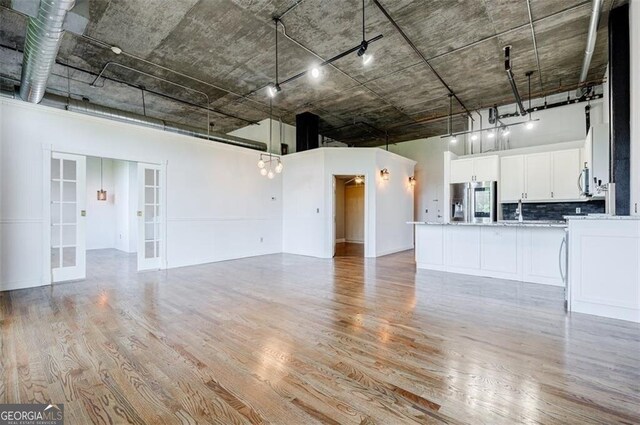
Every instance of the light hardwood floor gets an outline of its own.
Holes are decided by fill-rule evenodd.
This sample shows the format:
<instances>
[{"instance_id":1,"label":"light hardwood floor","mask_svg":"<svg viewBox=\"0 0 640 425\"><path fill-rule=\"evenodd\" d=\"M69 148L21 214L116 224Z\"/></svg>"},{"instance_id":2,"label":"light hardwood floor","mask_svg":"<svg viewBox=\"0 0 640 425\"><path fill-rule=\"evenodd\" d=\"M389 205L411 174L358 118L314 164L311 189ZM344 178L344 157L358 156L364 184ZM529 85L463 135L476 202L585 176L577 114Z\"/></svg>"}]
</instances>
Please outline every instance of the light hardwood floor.
<instances>
[{"instance_id":1,"label":"light hardwood floor","mask_svg":"<svg viewBox=\"0 0 640 425\"><path fill-rule=\"evenodd\" d=\"M87 281L0 294L0 402L64 402L67 424L112 423L269 423L274 424L519 423L640 423L640 326L631 323L563 312L562 288L415 270L411 251L376 259L345 257L326 260L290 255L272 255L158 272L135 273L135 258L112 251L90 251Z\"/></svg>"}]
</instances>

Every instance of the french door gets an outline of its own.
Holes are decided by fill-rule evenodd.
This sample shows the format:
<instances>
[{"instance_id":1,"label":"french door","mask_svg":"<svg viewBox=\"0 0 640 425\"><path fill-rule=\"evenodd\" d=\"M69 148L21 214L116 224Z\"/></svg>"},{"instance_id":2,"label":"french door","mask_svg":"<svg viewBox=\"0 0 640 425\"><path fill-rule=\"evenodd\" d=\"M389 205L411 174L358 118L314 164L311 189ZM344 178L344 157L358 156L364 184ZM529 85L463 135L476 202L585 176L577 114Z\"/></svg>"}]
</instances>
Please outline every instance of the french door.
<instances>
[{"instance_id":1,"label":"french door","mask_svg":"<svg viewBox=\"0 0 640 425\"><path fill-rule=\"evenodd\" d=\"M157 269L161 268L162 262L162 250L164 246L163 221L164 211L161 210L162 201L161 166L157 165L138 163L138 209L137 213L138 217L138 270L144 270Z\"/></svg>"},{"instance_id":2,"label":"french door","mask_svg":"<svg viewBox=\"0 0 640 425\"><path fill-rule=\"evenodd\" d=\"M86 278L85 216L86 212L86 158L82 156L52 152L51 157L51 260L52 282L59 282Z\"/></svg>"}]
</instances>

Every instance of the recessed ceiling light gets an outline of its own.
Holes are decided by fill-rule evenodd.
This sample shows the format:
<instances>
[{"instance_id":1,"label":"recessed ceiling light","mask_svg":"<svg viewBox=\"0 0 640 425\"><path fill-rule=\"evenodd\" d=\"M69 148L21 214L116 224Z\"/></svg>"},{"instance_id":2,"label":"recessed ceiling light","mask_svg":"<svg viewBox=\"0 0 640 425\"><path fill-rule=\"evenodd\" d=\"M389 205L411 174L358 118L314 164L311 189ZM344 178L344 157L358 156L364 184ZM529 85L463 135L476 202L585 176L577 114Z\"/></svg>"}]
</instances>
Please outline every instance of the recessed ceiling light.
<instances>
[{"instance_id":1,"label":"recessed ceiling light","mask_svg":"<svg viewBox=\"0 0 640 425\"><path fill-rule=\"evenodd\" d=\"M117 55L120 55L122 53L122 49L116 46L112 46L111 49L111 51Z\"/></svg>"},{"instance_id":2,"label":"recessed ceiling light","mask_svg":"<svg viewBox=\"0 0 640 425\"><path fill-rule=\"evenodd\" d=\"M315 67L311 69L311 76L315 79L319 78L321 74L320 69L316 67Z\"/></svg>"},{"instance_id":3,"label":"recessed ceiling light","mask_svg":"<svg viewBox=\"0 0 640 425\"><path fill-rule=\"evenodd\" d=\"M534 122L532 121L530 121L526 123L525 126L526 129L529 130L533 129L534 125Z\"/></svg>"}]
</instances>

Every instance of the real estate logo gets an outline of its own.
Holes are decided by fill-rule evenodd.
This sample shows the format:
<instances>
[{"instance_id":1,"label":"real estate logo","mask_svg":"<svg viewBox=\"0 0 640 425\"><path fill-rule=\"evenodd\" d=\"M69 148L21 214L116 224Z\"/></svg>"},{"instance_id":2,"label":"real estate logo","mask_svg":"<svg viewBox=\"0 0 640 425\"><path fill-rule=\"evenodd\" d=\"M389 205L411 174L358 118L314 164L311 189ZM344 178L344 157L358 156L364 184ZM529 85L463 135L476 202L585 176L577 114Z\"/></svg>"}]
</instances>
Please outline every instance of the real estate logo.
<instances>
[{"instance_id":1,"label":"real estate logo","mask_svg":"<svg viewBox=\"0 0 640 425\"><path fill-rule=\"evenodd\" d=\"M0 404L0 425L63 425L64 421L64 404Z\"/></svg>"}]
</instances>

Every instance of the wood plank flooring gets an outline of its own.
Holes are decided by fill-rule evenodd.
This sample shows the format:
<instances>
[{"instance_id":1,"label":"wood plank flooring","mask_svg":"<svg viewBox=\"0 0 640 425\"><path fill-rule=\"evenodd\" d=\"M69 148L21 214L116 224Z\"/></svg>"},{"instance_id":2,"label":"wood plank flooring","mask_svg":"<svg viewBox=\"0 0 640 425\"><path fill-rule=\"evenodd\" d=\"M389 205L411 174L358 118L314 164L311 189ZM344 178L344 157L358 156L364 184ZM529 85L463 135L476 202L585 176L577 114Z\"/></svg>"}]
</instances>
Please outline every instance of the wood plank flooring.
<instances>
[{"instance_id":1,"label":"wood plank flooring","mask_svg":"<svg viewBox=\"0 0 640 425\"><path fill-rule=\"evenodd\" d=\"M335 257L353 256L358 257L364 257L364 244L360 243L340 242L342 243L336 243L335 250Z\"/></svg>"},{"instance_id":2,"label":"wood plank flooring","mask_svg":"<svg viewBox=\"0 0 640 425\"><path fill-rule=\"evenodd\" d=\"M375 259L344 257L326 260L290 255L272 255L157 272L135 273L135 258L112 250L89 252L87 281L0 293L0 403L64 402L67 424L184 424L207 423L230 424L412 424L437 423L504 424L524 423L565 424L640 423L640 326L631 323L577 314L567 315L563 310L562 288L415 270L412 251Z\"/></svg>"}]
</instances>

